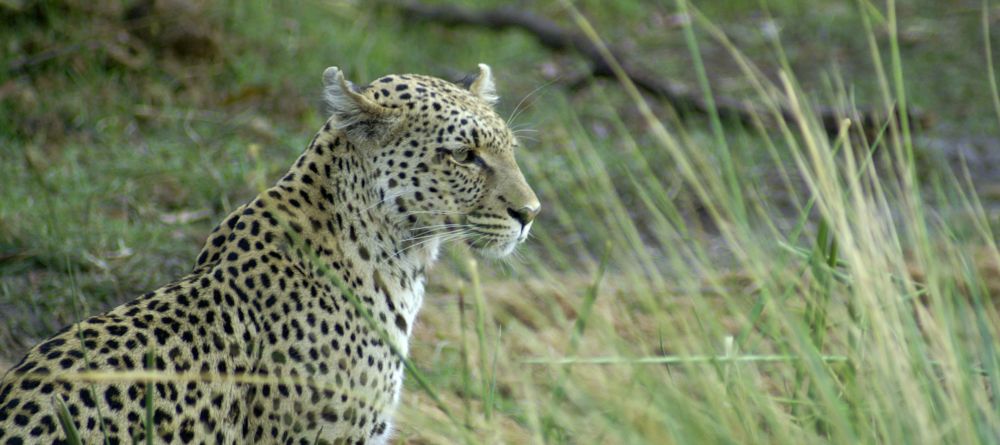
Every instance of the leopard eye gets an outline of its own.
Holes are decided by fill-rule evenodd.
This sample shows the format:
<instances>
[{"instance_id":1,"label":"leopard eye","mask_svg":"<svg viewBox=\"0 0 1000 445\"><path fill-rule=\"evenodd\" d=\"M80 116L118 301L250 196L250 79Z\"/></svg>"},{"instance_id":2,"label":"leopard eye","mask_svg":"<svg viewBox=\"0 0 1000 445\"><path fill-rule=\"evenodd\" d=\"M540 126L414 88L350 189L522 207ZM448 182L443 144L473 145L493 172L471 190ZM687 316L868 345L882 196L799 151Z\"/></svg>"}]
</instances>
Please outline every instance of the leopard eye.
<instances>
[{"instance_id":1,"label":"leopard eye","mask_svg":"<svg viewBox=\"0 0 1000 445\"><path fill-rule=\"evenodd\" d=\"M451 159L455 162L461 164L471 164L477 161L478 157L472 150L465 148L454 150L450 153Z\"/></svg>"}]
</instances>

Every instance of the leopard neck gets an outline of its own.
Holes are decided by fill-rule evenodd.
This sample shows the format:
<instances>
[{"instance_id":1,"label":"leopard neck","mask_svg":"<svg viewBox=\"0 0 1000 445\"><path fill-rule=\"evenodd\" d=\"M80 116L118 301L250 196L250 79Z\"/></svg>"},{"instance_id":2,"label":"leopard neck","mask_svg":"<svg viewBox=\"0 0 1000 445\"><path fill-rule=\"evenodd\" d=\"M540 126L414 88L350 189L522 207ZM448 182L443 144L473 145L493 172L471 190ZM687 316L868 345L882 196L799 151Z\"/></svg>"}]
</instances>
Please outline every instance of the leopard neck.
<instances>
[{"instance_id":1,"label":"leopard neck","mask_svg":"<svg viewBox=\"0 0 1000 445\"><path fill-rule=\"evenodd\" d=\"M378 291L386 293L402 311L410 326L422 299L425 270L435 261L439 244L434 240L418 246L407 244L407 232L401 221L394 220L390 211L394 203L378 185L376 169L367 153L352 144L328 122L318 134L284 177L263 195L280 196L275 202L277 213L289 217L288 225L293 233L298 232L305 247L323 263L342 275L349 285L368 282Z\"/></svg>"}]
</instances>

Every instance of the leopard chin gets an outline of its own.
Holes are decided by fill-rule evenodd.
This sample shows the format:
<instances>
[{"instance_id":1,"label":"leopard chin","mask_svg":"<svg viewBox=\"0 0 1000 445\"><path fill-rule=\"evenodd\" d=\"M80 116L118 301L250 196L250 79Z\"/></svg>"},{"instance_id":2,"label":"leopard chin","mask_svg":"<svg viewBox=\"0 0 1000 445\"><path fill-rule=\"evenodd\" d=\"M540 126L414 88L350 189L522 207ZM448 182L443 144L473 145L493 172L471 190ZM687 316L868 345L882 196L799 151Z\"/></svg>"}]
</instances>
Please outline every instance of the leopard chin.
<instances>
[{"instance_id":1,"label":"leopard chin","mask_svg":"<svg viewBox=\"0 0 1000 445\"><path fill-rule=\"evenodd\" d=\"M484 246L472 246L472 250L480 257L492 259L501 259L508 256L518 247L516 242L509 243L497 245L491 244Z\"/></svg>"},{"instance_id":2,"label":"leopard chin","mask_svg":"<svg viewBox=\"0 0 1000 445\"><path fill-rule=\"evenodd\" d=\"M482 257L492 259L501 259L513 253L519 245L527 239L528 227L514 235L500 236L489 234L485 234L478 237L474 236L467 239L466 244L469 245L474 253Z\"/></svg>"}]
</instances>

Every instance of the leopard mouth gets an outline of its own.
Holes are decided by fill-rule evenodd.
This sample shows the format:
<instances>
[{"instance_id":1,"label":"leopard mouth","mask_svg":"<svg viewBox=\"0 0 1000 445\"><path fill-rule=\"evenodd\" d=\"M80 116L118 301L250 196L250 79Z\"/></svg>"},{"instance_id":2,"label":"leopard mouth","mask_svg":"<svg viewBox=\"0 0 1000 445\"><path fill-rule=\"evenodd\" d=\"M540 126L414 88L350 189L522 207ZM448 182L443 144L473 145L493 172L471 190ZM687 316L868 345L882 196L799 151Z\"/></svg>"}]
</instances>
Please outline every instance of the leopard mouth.
<instances>
[{"instance_id":1,"label":"leopard mouth","mask_svg":"<svg viewBox=\"0 0 1000 445\"><path fill-rule=\"evenodd\" d=\"M466 244L477 254L487 258L502 258L511 254L516 248L520 244L526 240L527 236L527 230L511 231L503 234L499 234L478 229L473 229L473 234L465 239Z\"/></svg>"},{"instance_id":2,"label":"leopard mouth","mask_svg":"<svg viewBox=\"0 0 1000 445\"><path fill-rule=\"evenodd\" d=\"M511 254L517 246L518 242L514 241L512 242L503 243L497 242L489 242L485 243L479 242L470 242L468 243L474 252L478 255L485 258L492 258L497 259L505 257Z\"/></svg>"}]
</instances>

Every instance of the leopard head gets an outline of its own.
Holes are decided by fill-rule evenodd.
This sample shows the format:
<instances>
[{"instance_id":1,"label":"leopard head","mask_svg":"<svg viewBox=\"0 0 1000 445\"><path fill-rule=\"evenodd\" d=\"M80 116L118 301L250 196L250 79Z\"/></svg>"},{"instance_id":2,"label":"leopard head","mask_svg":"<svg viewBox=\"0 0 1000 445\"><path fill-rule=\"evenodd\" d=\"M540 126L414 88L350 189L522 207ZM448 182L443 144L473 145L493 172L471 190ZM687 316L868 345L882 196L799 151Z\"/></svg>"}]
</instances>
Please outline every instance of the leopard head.
<instances>
[{"instance_id":1,"label":"leopard head","mask_svg":"<svg viewBox=\"0 0 1000 445\"><path fill-rule=\"evenodd\" d=\"M519 143L505 121L493 110L497 97L490 66L479 64L479 74L459 84L424 75L409 74L384 76L365 86L356 86L347 80L339 69L331 67L324 72L325 95L334 123L371 164L373 187L390 220L403 231L409 243L435 244L449 240L463 240L482 256L503 258L526 239L540 207L537 197L525 179L515 159Z\"/></svg>"}]
</instances>

